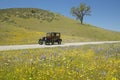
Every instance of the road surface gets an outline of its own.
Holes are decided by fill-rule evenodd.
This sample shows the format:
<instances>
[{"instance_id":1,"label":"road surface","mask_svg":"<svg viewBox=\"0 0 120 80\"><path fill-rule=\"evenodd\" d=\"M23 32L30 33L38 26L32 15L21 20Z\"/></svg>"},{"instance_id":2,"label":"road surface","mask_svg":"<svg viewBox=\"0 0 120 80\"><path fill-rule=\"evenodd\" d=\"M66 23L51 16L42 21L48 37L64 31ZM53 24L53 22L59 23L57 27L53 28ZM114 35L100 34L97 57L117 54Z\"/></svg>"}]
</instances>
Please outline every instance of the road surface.
<instances>
[{"instance_id":1,"label":"road surface","mask_svg":"<svg viewBox=\"0 0 120 80\"><path fill-rule=\"evenodd\" d=\"M108 44L113 43L120 43L120 41L102 41L98 42L84 42L70 43L66 43L59 45L42 45L36 44L22 45L12 45L4 46L0 46L0 51L9 50L14 50L27 49L40 48L47 48L58 47L62 47L75 46L87 45L92 44L101 44L110 43Z\"/></svg>"}]
</instances>

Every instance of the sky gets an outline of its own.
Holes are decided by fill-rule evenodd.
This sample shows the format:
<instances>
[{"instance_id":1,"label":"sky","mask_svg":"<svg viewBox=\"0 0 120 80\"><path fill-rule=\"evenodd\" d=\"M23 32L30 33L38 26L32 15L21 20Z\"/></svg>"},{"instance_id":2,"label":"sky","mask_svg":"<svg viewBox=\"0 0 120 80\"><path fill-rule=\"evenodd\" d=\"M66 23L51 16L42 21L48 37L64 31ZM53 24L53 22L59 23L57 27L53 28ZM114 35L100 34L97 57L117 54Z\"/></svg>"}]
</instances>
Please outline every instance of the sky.
<instances>
[{"instance_id":1,"label":"sky","mask_svg":"<svg viewBox=\"0 0 120 80\"><path fill-rule=\"evenodd\" d=\"M73 6L75 7L79 7L80 3L85 3L87 5L91 6L91 16L85 16L84 19L84 23L90 24L95 26L110 30L117 31L119 31L120 33L120 0L0 0L0 9L13 8L38 8L47 10L58 13L71 18L75 19L76 18L72 16L70 12L70 10Z\"/></svg>"}]
</instances>

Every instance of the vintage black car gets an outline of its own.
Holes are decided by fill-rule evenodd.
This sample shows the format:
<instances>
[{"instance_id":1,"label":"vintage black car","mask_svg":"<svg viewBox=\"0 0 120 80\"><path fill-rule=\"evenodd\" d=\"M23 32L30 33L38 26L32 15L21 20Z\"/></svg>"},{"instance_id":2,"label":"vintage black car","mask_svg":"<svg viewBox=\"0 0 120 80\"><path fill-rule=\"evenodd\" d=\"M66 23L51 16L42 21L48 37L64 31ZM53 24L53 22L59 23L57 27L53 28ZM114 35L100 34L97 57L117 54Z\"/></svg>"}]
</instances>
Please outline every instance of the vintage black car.
<instances>
[{"instance_id":1,"label":"vintage black car","mask_svg":"<svg viewBox=\"0 0 120 80\"><path fill-rule=\"evenodd\" d=\"M50 32L46 34L46 37L44 37L41 39L39 39L38 43L41 45L45 43L47 45L51 45L49 44L53 45L56 41L56 43L61 44L62 40L60 37L61 37L61 34L58 32Z\"/></svg>"}]
</instances>

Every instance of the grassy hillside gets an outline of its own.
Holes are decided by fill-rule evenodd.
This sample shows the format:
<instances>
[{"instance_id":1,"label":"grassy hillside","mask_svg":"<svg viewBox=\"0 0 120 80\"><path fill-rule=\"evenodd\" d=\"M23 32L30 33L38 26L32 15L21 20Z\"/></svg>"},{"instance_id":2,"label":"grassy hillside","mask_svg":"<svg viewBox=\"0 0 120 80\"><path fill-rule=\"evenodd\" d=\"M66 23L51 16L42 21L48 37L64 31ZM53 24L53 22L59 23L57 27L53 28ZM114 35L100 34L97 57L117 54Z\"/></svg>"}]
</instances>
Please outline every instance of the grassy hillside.
<instances>
[{"instance_id":1,"label":"grassy hillside","mask_svg":"<svg viewBox=\"0 0 120 80\"><path fill-rule=\"evenodd\" d=\"M62 33L62 36L63 42L70 42L87 41L95 41L112 40L120 40L120 33L102 29L91 25L86 24L82 25L79 22L64 16L59 14L53 13L52 12L40 9L30 8L17 8L13 9L13 8L11 9L1 9L0 12L0 45L9 44L28 44L37 43L38 39L43 36L44 36L46 32L53 32L53 31L57 32L57 31Z\"/></svg>"}]
</instances>

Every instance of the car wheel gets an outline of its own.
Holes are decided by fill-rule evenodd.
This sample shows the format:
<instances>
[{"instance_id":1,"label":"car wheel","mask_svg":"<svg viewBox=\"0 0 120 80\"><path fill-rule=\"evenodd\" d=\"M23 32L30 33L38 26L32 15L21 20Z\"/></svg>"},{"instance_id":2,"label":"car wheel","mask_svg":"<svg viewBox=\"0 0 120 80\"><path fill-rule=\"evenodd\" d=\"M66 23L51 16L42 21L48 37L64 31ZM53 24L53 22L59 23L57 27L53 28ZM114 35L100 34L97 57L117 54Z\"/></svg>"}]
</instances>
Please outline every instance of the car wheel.
<instances>
[{"instance_id":1,"label":"car wheel","mask_svg":"<svg viewBox=\"0 0 120 80\"><path fill-rule=\"evenodd\" d=\"M40 39L38 42L38 44L42 45L43 43L44 42Z\"/></svg>"},{"instance_id":2,"label":"car wheel","mask_svg":"<svg viewBox=\"0 0 120 80\"><path fill-rule=\"evenodd\" d=\"M58 44L61 44L61 41L58 41Z\"/></svg>"}]
</instances>

